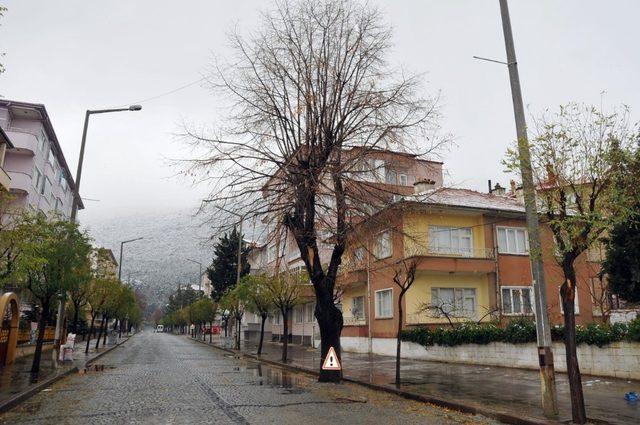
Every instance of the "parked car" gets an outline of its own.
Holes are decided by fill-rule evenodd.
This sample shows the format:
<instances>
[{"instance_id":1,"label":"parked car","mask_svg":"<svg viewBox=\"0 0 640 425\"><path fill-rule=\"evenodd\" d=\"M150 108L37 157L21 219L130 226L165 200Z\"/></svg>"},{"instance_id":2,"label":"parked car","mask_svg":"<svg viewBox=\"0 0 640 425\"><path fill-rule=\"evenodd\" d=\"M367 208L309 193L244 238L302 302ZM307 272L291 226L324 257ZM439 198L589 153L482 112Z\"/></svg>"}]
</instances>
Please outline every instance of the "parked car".
<instances>
[{"instance_id":1,"label":"parked car","mask_svg":"<svg viewBox=\"0 0 640 425\"><path fill-rule=\"evenodd\" d=\"M220 326L214 326L212 327L208 327L204 328L204 334L207 335L211 333L214 335L220 334L221 329Z\"/></svg>"},{"instance_id":2,"label":"parked car","mask_svg":"<svg viewBox=\"0 0 640 425\"><path fill-rule=\"evenodd\" d=\"M155 332L160 333L164 332L164 328L163 325L157 325L156 330L155 328Z\"/></svg>"}]
</instances>

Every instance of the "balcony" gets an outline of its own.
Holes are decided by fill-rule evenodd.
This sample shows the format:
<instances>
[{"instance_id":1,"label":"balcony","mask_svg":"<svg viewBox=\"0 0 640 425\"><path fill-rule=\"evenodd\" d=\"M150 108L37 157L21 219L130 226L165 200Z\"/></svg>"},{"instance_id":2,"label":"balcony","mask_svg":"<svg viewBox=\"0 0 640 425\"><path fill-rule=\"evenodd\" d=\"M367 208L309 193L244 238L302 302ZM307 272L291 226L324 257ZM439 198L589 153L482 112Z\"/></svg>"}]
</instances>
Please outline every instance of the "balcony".
<instances>
[{"instance_id":1,"label":"balcony","mask_svg":"<svg viewBox=\"0 0 640 425\"><path fill-rule=\"evenodd\" d=\"M495 253L493 249L487 248L461 248L445 247L423 246L408 247L405 252L406 257L416 257L421 259L418 265L418 270L426 271L486 273L495 272Z\"/></svg>"},{"instance_id":2,"label":"balcony","mask_svg":"<svg viewBox=\"0 0 640 425\"><path fill-rule=\"evenodd\" d=\"M366 319L363 317L354 317L348 316L350 317L343 317L343 326L365 326L366 324Z\"/></svg>"},{"instance_id":3,"label":"balcony","mask_svg":"<svg viewBox=\"0 0 640 425\"><path fill-rule=\"evenodd\" d=\"M10 189L11 179L4 169L0 167L0 187L1 187L8 191Z\"/></svg>"}]
</instances>

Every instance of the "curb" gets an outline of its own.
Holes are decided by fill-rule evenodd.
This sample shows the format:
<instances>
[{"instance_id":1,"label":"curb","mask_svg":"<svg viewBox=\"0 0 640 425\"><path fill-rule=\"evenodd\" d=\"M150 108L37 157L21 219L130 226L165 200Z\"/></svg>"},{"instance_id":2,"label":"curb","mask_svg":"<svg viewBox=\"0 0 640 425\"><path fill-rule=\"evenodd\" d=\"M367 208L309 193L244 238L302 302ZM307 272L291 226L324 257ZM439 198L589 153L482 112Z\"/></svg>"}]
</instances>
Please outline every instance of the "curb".
<instances>
[{"instance_id":1,"label":"curb","mask_svg":"<svg viewBox=\"0 0 640 425\"><path fill-rule=\"evenodd\" d=\"M8 399L0 403L0 413L3 413L9 410L30 398L31 397L65 377L73 373L78 372L79 368L75 366L67 370L30 387L24 391L15 395Z\"/></svg>"},{"instance_id":2,"label":"curb","mask_svg":"<svg viewBox=\"0 0 640 425\"><path fill-rule=\"evenodd\" d=\"M0 402L0 413L3 413L15 407L60 380L73 373L79 372L78 366L74 366L60 373L34 385L4 401ZM129 340L129 338L136 334L133 334L126 339L111 347L85 362L85 368L94 361L105 355Z\"/></svg>"},{"instance_id":3,"label":"curb","mask_svg":"<svg viewBox=\"0 0 640 425\"><path fill-rule=\"evenodd\" d=\"M371 383L343 376L343 381L362 386L367 388L400 396L407 399L427 403L441 407L466 413L477 415L481 415L505 423L515 425L535 425L558 424L563 423L562 421L542 420L520 416L516 416L512 414L493 411L461 403L449 401L434 397L417 394L381 385ZM224 348L217 345L196 339L189 338L189 339L225 352L237 355L241 355L247 358L282 368L315 376L320 375L317 371L299 366L287 364L281 362L261 358L255 355Z\"/></svg>"}]
</instances>

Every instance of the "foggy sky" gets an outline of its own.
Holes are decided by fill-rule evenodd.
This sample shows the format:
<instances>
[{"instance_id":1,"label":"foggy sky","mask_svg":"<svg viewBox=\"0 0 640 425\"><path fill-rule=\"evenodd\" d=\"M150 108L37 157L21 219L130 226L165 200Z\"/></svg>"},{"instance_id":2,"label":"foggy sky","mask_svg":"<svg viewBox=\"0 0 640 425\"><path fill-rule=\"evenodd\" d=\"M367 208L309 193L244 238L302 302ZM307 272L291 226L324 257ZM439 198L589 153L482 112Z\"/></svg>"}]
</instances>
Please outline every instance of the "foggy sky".
<instances>
[{"instance_id":1,"label":"foggy sky","mask_svg":"<svg viewBox=\"0 0 640 425\"><path fill-rule=\"evenodd\" d=\"M258 8L268 7L271 2L252 0L220 1L193 0L180 2L160 0L113 1L59 0L0 0L9 9L0 22L0 50L7 72L0 76L0 94L7 99L45 103L74 176L85 109L127 105L180 87L206 75L213 56L228 57L226 35L235 25L243 32L256 26ZM454 134L457 145L443 157L451 185L486 190L487 178L508 185L500 161L515 132L507 70L504 66L471 59L475 55L504 60L504 45L497 0L371 0L382 8L388 21L394 28L392 63L414 72L425 73L425 94L440 94L444 130ZM511 15L525 103L533 114L572 101L609 105L630 104L635 120L640 114L640 91L637 83L640 72L639 27L640 1L565 1L511 0ZM79 214L82 221L134 212L193 207L207 192L206 187L191 187L188 181L173 177L175 170L168 166L167 159L189 156L183 145L176 141L174 134L181 131L183 121L213 126L222 116L220 105L206 88L199 84L143 104L143 111L93 116L90 123L81 195L101 202L85 202L87 209Z\"/></svg>"}]
</instances>

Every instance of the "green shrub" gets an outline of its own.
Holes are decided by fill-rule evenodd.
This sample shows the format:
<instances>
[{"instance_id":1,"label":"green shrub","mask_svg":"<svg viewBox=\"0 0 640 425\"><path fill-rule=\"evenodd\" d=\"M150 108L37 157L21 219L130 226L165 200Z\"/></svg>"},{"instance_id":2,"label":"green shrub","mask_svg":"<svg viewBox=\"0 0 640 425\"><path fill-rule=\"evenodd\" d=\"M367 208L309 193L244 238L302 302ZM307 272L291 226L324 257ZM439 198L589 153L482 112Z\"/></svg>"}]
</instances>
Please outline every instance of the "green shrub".
<instances>
[{"instance_id":1,"label":"green shrub","mask_svg":"<svg viewBox=\"0 0 640 425\"><path fill-rule=\"evenodd\" d=\"M637 317L627 325L627 336L629 340L633 341L640 342L640 316Z\"/></svg>"},{"instance_id":2,"label":"green shrub","mask_svg":"<svg viewBox=\"0 0 640 425\"><path fill-rule=\"evenodd\" d=\"M536 328L535 324L532 320L525 318L521 318L510 321L503 330L503 341L506 342L515 344L532 342L536 341Z\"/></svg>"},{"instance_id":3,"label":"green shrub","mask_svg":"<svg viewBox=\"0 0 640 425\"><path fill-rule=\"evenodd\" d=\"M486 344L499 341L515 344L527 343L536 341L536 330L535 323L527 318L520 318L510 321L503 329L494 324L479 324L472 322L462 323L454 328L449 327L430 329L426 327L418 327L402 331L402 340L414 342L426 347L434 345L447 346L455 346L465 344ZM628 324L621 323L606 325L592 323L585 327L576 326L576 344L582 344L594 345L601 347L617 341L627 340L640 342L640 317ZM564 327L560 325L551 327L551 333L553 341L564 341Z\"/></svg>"}]
</instances>

